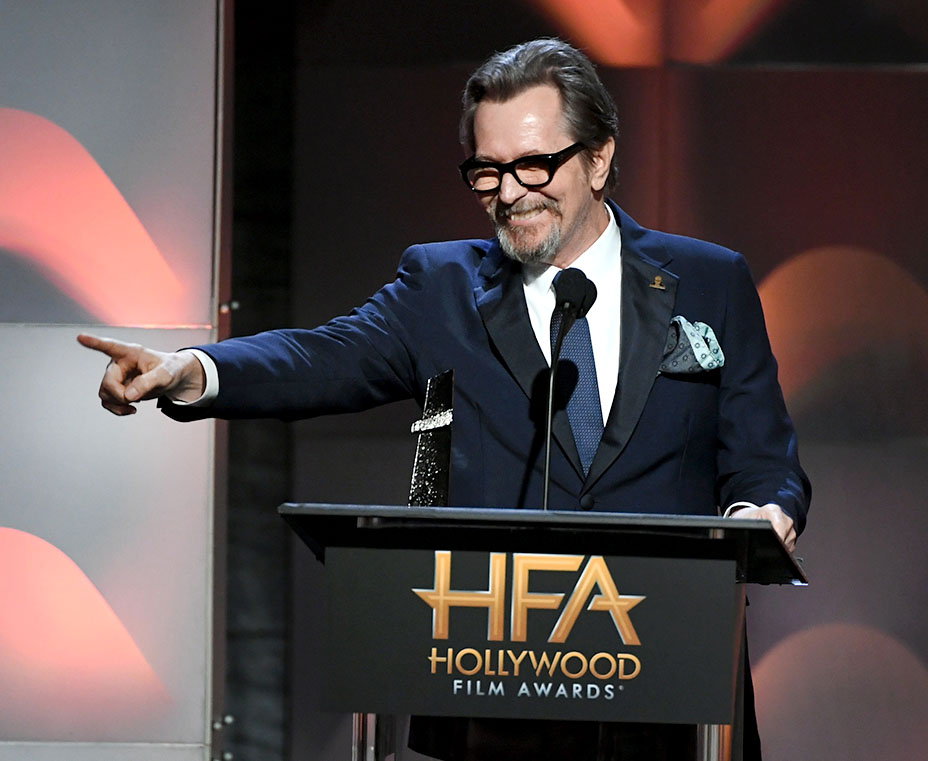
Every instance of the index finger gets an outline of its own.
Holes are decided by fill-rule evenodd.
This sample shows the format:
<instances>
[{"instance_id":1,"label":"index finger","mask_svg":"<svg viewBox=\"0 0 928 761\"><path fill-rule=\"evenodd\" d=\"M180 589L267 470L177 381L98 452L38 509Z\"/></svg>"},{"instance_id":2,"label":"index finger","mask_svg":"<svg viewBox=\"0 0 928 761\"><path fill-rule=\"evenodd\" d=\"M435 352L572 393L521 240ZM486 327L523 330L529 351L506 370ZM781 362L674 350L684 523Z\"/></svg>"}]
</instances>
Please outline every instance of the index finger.
<instances>
[{"instance_id":1,"label":"index finger","mask_svg":"<svg viewBox=\"0 0 928 761\"><path fill-rule=\"evenodd\" d=\"M84 347L101 352L117 360L127 356L132 349L130 345L114 339L101 337L90 334L85 334L81 333L77 337L78 342Z\"/></svg>"}]
</instances>

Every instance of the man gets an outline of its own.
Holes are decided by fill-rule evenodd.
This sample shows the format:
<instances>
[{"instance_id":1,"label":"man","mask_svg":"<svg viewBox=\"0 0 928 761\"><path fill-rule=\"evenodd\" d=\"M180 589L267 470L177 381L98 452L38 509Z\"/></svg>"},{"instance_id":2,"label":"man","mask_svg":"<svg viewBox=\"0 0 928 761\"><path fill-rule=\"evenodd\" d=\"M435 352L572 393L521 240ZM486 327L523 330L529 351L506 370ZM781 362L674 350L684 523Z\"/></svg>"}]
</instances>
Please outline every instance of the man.
<instances>
[{"instance_id":1,"label":"man","mask_svg":"<svg viewBox=\"0 0 928 761\"><path fill-rule=\"evenodd\" d=\"M782 400L757 294L743 258L716 245L642 229L605 195L615 182L616 109L589 60L575 49L558 40L536 40L492 57L471 76L465 91L461 135L473 156L461 166L462 175L495 224L496 239L413 246L404 254L397 277L354 312L314 330L275 331L170 355L87 335L79 341L112 357L99 390L104 407L119 415L131 414L140 399L162 397L164 412L175 418L274 416L287 419L361 409L402 398L423 399L427 379L449 368L456 372L450 504L468 506L536 507L541 504L545 380L551 353L552 281L564 267L579 268L594 282L599 294L585 320L577 321L586 353L592 349L589 377L581 379L600 402L586 423L595 430L592 448L569 407L556 411L549 505L554 509L715 515L719 512L769 520L790 550L805 521L810 486L798 463L794 433ZM536 725L450 722L454 742L440 750L433 725L415 730L415 743L448 758L628 757L622 747L642 746L640 758L681 758L692 737L665 727L656 738L647 729ZM691 357L678 369L674 352L684 332L708 343L717 361L700 364Z\"/></svg>"}]
</instances>

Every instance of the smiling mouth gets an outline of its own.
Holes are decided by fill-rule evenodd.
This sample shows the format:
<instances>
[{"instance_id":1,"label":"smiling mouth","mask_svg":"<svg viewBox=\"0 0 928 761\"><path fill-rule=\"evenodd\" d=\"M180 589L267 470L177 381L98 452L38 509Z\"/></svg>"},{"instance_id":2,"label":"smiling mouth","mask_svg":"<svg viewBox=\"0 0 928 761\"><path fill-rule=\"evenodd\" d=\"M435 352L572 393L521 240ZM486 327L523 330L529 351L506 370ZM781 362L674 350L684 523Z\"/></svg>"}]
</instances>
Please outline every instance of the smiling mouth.
<instances>
[{"instance_id":1,"label":"smiling mouth","mask_svg":"<svg viewBox=\"0 0 928 761\"><path fill-rule=\"evenodd\" d=\"M504 216L507 221L517 223L533 219L546 210L544 206L516 212L511 211Z\"/></svg>"},{"instance_id":2,"label":"smiling mouth","mask_svg":"<svg viewBox=\"0 0 928 761\"><path fill-rule=\"evenodd\" d=\"M543 212L548 211L553 212L552 204L547 204L544 203L527 207L512 207L499 210L496 216L498 224L521 225L519 224L530 222L538 218Z\"/></svg>"}]
</instances>

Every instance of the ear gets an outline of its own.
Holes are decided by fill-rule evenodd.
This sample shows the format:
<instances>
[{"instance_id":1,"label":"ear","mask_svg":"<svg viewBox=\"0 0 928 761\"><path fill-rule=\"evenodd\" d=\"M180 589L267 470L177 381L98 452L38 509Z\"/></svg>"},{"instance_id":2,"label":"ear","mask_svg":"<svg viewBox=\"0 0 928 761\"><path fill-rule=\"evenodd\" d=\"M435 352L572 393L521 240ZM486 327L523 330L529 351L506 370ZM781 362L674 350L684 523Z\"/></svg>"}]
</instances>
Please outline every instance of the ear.
<instances>
[{"instance_id":1,"label":"ear","mask_svg":"<svg viewBox=\"0 0 928 761\"><path fill-rule=\"evenodd\" d=\"M613 157L615 149L615 140L610 136L602 146L597 149L590 151L591 173L590 179L591 187L594 192L602 191L607 181L612 164Z\"/></svg>"}]
</instances>

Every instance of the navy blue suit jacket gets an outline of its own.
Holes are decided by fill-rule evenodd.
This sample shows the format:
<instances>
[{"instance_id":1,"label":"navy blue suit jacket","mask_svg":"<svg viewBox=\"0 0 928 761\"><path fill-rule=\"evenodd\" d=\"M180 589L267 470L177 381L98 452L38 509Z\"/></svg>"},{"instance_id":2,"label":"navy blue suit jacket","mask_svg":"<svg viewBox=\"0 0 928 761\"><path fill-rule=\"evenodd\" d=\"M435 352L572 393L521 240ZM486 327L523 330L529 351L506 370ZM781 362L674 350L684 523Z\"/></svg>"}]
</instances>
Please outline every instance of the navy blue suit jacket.
<instances>
[{"instance_id":1,"label":"navy blue suit jacket","mask_svg":"<svg viewBox=\"0 0 928 761\"><path fill-rule=\"evenodd\" d=\"M622 238L621 358L615 401L589 474L584 476L565 410L555 414L550 506L554 509L712 515L734 501L777 502L794 520L798 531L804 526L810 486L798 462L795 435L782 398L759 299L743 257L714 244L644 229L613 204ZM427 379L445 370L454 369L453 447L450 504L464 506L540 507L542 496L543 438L547 366L530 324L521 283L520 265L506 258L494 239L413 245L402 257L397 277L352 313L313 330L279 330L202 347L218 364L220 394L208 411L165 404L165 412L180 420L210 415L225 418L269 416L290 419L361 409L404 398L423 400ZM686 376L659 373L670 322L675 314L712 326L726 357L724 368ZM662 288L651 287L660 275Z\"/></svg>"}]
</instances>

